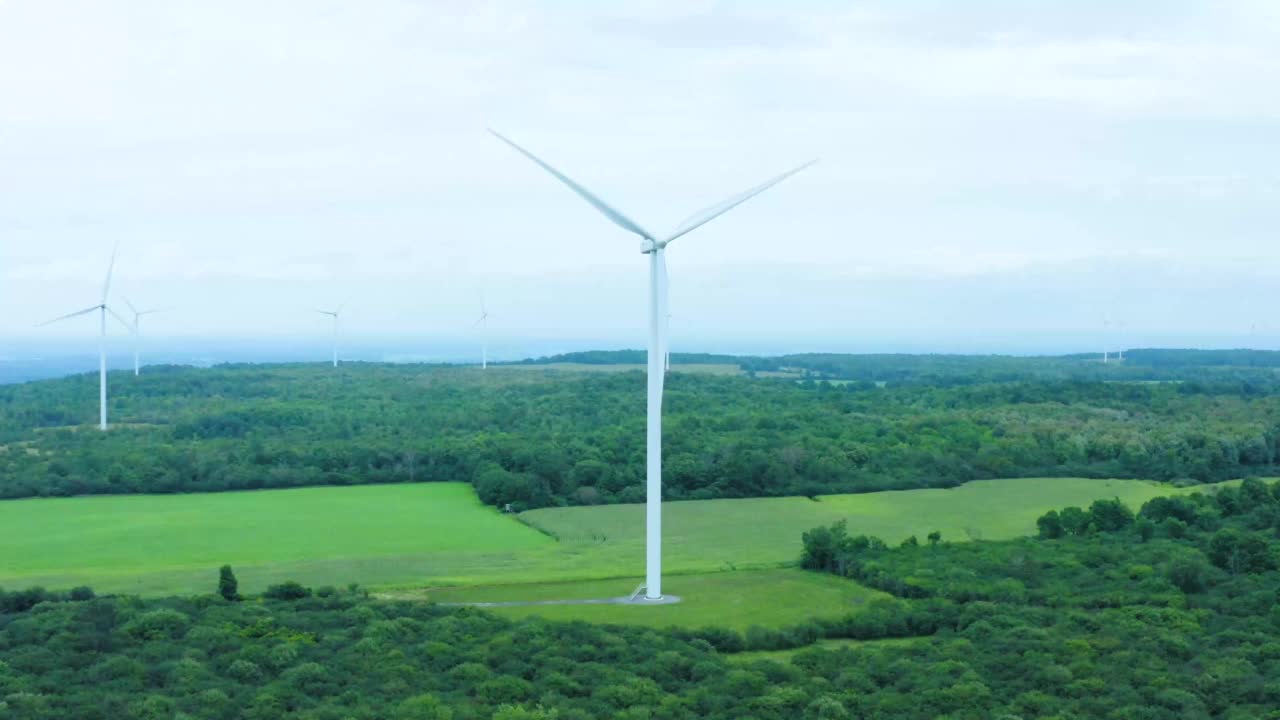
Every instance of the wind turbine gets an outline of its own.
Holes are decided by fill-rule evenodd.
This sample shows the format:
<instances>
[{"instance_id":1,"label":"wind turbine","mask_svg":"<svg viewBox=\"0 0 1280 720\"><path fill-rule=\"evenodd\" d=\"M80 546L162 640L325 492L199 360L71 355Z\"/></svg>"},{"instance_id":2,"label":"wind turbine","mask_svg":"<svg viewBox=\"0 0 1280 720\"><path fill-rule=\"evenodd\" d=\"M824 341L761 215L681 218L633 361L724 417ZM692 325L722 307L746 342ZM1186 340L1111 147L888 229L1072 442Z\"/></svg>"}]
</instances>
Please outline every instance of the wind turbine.
<instances>
[{"instance_id":1,"label":"wind turbine","mask_svg":"<svg viewBox=\"0 0 1280 720\"><path fill-rule=\"evenodd\" d=\"M645 597L649 600L662 600L661 583L661 408L664 379L664 360L666 352L667 278L664 250L674 240L686 234L813 164L815 159L690 216L668 235L661 237L654 235L578 183L515 143L491 129L492 134L559 180L619 227L642 238L640 252L649 256L649 299L648 306L649 336L647 356L646 549L646 570Z\"/></svg>"},{"instance_id":2,"label":"wind turbine","mask_svg":"<svg viewBox=\"0 0 1280 720\"><path fill-rule=\"evenodd\" d=\"M332 317L332 364L335 369L338 365L338 332L339 318L344 305L340 305L334 310L330 311L317 309L316 312Z\"/></svg>"},{"instance_id":3,"label":"wind turbine","mask_svg":"<svg viewBox=\"0 0 1280 720\"><path fill-rule=\"evenodd\" d=\"M92 313L96 311L100 313L99 361L99 385L100 415L99 430L104 431L108 430L107 410L106 332L107 316L108 312L125 326L129 327L127 322L117 313L107 305L107 301L118 245L112 254L99 303L82 310L58 317L40 324L39 327L75 317Z\"/></svg>"},{"instance_id":4,"label":"wind turbine","mask_svg":"<svg viewBox=\"0 0 1280 720\"><path fill-rule=\"evenodd\" d=\"M140 318L143 316L160 312L167 310L169 308L158 308L139 311L131 302L128 298L122 296L123 300L133 314L132 332L133 338L133 350L135 377L140 374L139 352L140 340Z\"/></svg>"},{"instance_id":5,"label":"wind turbine","mask_svg":"<svg viewBox=\"0 0 1280 720\"><path fill-rule=\"evenodd\" d=\"M478 326L481 328L482 351L482 370L487 369L487 319L489 315L484 300L483 292L480 295L481 313L479 318L473 327Z\"/></svg>"}]
</instances>

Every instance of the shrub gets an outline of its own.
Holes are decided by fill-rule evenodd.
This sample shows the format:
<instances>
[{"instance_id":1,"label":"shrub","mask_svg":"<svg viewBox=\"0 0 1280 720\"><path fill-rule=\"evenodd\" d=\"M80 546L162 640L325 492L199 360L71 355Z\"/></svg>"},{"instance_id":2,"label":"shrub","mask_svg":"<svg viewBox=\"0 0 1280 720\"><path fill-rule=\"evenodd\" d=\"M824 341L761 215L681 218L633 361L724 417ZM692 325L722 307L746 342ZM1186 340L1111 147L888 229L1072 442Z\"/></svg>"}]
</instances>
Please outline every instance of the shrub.
<instances>
[{"instance_id":1,"label":"shrub","mask_svg":"<svg viewBox=\"0 0 1280 720\"><path fill-rule=\"evenodd\" d=\"M264 593L264 597L273 600L293 601L306 598L312 595L311 589L293 581L289 581L284 583L269 586Z\"/></svg>"}]
</instances>

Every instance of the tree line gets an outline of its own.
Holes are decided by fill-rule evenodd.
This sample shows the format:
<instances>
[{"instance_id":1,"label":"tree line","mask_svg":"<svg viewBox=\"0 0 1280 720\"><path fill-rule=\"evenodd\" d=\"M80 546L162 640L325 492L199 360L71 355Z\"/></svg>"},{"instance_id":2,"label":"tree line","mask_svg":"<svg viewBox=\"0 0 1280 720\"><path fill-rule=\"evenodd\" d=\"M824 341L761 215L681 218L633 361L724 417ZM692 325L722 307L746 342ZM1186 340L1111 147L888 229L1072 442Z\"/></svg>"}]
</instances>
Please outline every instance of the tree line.
<instances>
[{"instance_id":1,"label":"tree line","mask_svg":"<svg viewBox=\"0 0 1280 720\"><path fill-rule=\"evenodd\" d=\"M919 710L885 717L976 717L1211 718L1273 717L1280 704L1280 485L1247 479L1241 486L1206 494L1152 499L1135 512L1114 499L1052 511L1039 519L1039 537L1000 542L942 543L927 547L908 541L894 549L841 523L804 533L803 566L857 580L900 597L907 607L933 608L931 637L911 643L910 653L869 652L862 649L804 654L804 669L836 682L847 677L872 699L840 698L847 708L883 707L883 693L898 694L916 687L916 672L942 672L954 681L946 694L919 693ZM885 664L885 654L910 663L906 665ZM898 667L908 679L892 677L890 667Z\"/></svg>"},{"instance_id":2,"label":"tree line","mask_svg":"<svg viewBox=\"0 0 1280 720\"><path fill-rule=\"evenodd\" d=\"M356 364L335 370L314 366L224 366L211 369L151 368L140 378L113 374L112 416L117 426L106 434L90 430L97 379L84 376L0 388L0 498L114 493L170 493L373 483L456 481L472 483L486 502L521 509L553 505L637 502L644 498L644 380L641 372L577 373L525 368L488 371L437 367ZM1049 380L900 386L673 373L664 406L664 491L668 499L809 495L923 487L948 487L976 478L1042 476L1132 477L1193 483L1277 473L1280 454L1280 393L1261 379L1146 383Z\"/></svg>"}]
</instances>

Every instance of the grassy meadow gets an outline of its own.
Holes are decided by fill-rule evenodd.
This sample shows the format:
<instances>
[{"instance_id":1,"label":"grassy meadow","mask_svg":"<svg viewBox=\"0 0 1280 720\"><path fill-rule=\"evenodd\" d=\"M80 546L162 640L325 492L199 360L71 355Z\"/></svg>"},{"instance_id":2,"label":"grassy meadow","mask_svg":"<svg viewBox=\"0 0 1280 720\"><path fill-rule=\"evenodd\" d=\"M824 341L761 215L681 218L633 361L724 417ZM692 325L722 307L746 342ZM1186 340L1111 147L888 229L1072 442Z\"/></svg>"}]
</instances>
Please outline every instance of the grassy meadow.
<instances>
[{"instance_id":1,"label":"grassy meadow","mask_svg":"<svg viewBox=\"0 0 1280 720\"><path fill-rule=\"evenodd\" d=\"M541 616L548 619L631 624L658 627L674 625L695 626L715 625L744 630L752 625L773 626L794 625L812 617L843 615L884 594L832 575L787 568L763 570L664 576L664 593L681 596L680 604L645 606L587 605L551 605L489 608L507 617ZM489 602L604 598L630 595L637 583L633 578L589 581L443 588L408 593L440 602Z\"/></svg>"},{"instance_id":2,"label":"grassy meadow","mask_svg":"<svg viewBox=\"0 0 1280 720\"><path fill-rule=\"evenodd\" d=\"M510 517L480 503L468 484L434 483L175 495L106 496L0 501L0 587L89 585L100 591L150 594L211 592L219 565L232 563L246 592L260 592L267 584L293 579L311 585L358 583L377 588L520 585L554 582L617 579L618 594L630 592L643 565L643 505L625 505L540 509ZM671 576L777 568L797 560L801 533L817 525L847 519L851 532L875 534L890 542L939 529L947 541L1006 538L1035 532L1034 519L1045 510L1115 496L1135 507L1151 497L1182 491L1147 481L1058 478L979 481L949 490L916 490L807 498L732 499L667 503L664 507L664 568ZM473 599L489 600L506 592L476 589ZM574 616L607 611L577 607ZM681 594L675 577L670 592Z\"/></svg>"}]
</instances>

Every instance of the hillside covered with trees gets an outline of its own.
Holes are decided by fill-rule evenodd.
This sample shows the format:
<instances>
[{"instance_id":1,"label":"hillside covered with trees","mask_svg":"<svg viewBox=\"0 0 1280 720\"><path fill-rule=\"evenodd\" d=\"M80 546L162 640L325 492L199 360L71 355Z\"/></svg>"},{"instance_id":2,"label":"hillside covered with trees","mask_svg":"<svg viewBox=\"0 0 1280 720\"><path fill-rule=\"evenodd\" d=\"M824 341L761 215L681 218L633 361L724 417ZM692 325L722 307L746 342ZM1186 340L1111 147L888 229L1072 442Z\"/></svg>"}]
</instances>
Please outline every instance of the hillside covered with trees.
<instances>
[{"instance_id":1,"label":"hillside covered with trees","mask_svg":"<svg viewBox=\"0 0 1280 720\"><path fill-rule=\"evenodd\" d=\"M318 365L234 365L211 368L151 367L139 378L119 372L111 375L111 432L91 430L96 396L96 374L0 387L0 498L102 493L166 493L394 482L461 481L473 483L484 501L520 509L552 505L633 502L643 499L644 378L641 372L576 372L528 367L490 369L355 363L334 369ZM910 382L848 381L675 372L668 378L664 410L665 494L670 499L797 495L956 485L971 479L1028 476L1131 477L1194 482L1276 473L1280 449L1280 387L1271 368L1208 365L1158 371L1183 378L1161 382L1129 379L1147 368L1055 358L955 359L913 358ZM1006 364L1034 367L1045 362L1044 377L997 379Z\"/></svg>"}]
</instances>

